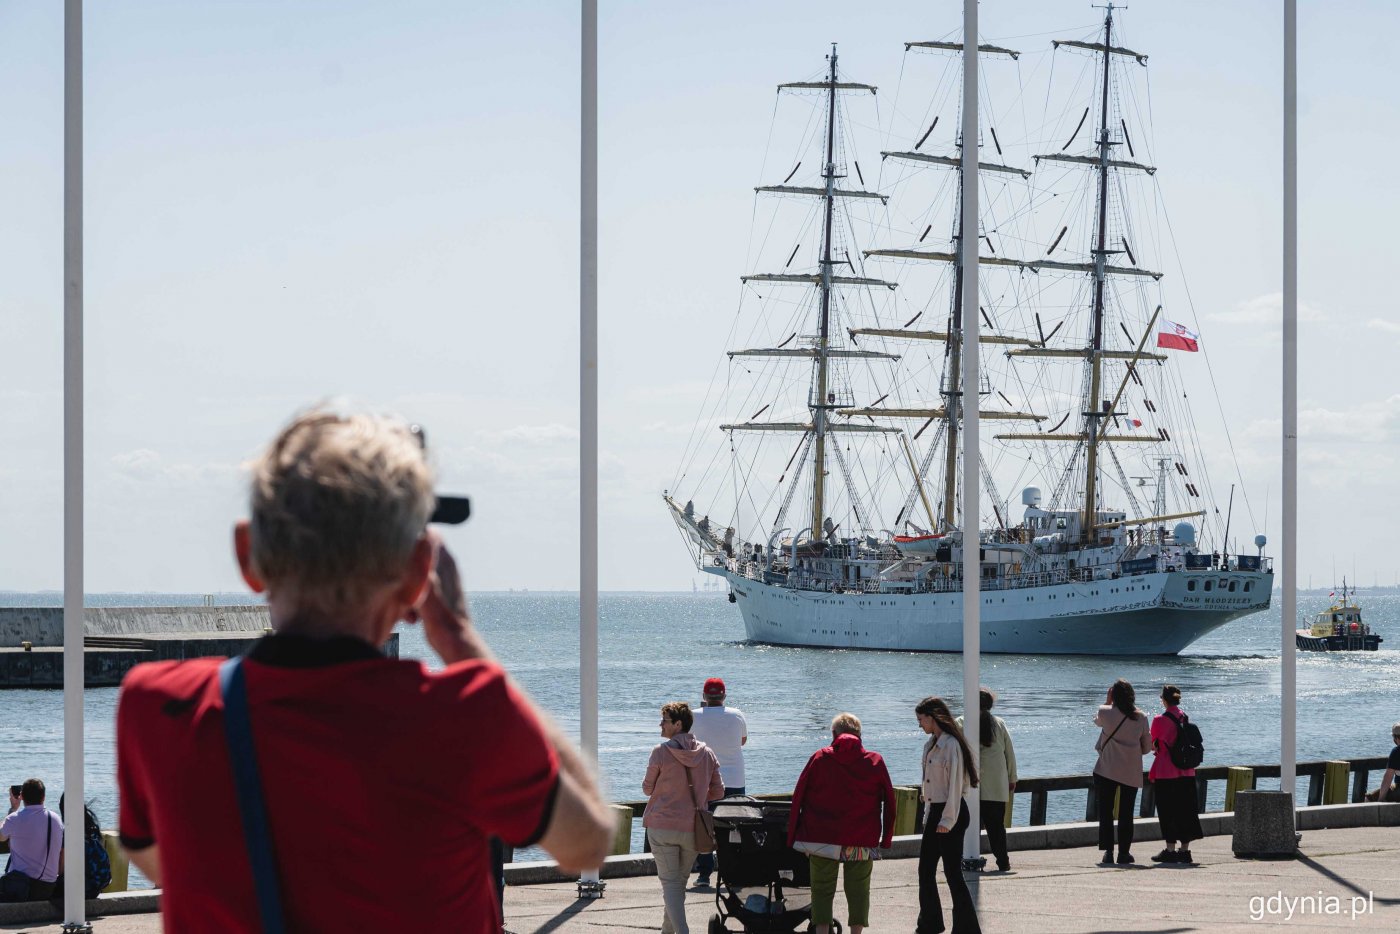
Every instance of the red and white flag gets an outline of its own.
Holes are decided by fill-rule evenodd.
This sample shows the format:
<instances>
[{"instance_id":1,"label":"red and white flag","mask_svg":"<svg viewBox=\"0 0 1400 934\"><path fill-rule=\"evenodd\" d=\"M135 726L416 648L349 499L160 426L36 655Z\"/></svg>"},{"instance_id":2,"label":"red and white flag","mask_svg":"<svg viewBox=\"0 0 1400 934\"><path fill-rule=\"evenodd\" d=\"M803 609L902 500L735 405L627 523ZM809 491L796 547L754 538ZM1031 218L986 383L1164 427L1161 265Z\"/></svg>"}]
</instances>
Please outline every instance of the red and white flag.
<instances>
[{"instance_id":1,"label":"red and white flag","mask_svg":"<svg viewBox=\"0 0 1400 934\"><path fill-rule=\"evenodd\" d=\"M1157 347L1194 352L1199 352L1198 339L1199 335L1180 324L1164 319L1158 334Z\"/></svg>"}]
</instances>

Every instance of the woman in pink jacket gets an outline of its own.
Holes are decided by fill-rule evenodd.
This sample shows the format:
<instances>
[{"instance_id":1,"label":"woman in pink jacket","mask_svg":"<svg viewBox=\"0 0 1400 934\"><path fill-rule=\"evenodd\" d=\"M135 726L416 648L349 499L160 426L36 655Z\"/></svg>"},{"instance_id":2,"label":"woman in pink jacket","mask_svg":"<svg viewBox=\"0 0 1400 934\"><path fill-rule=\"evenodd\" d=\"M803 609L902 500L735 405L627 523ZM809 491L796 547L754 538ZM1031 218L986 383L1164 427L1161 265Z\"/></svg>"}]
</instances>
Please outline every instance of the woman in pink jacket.
<instances>
[{"instance_id":1,"label":"woman in pink jacket","mask_svg":"<svg viewBox=\"0 0 1400 934\"><path fill-rule=\"evenodd\" d=\"M689 871L697 855L694 831L697 810L707 809L708 802L723 797L724 789L717 758L709 747L692 737L693 714L685 702L672 702L661 707L660 732L666 740L653 748L642 785L643 791L648 797L643 820L663 891L664 913L661 934L689 934L684 908L685 892Z\"/></svg>"},{"instance_id":2,"label":"woman in pink jacket","mask_svg":"<svg viewBox=\"0 0 1400 934\"><path fill-rule=\"evenodd\" d=\"M1168 684L1163 687L1160 697L1165 713L1154 718L1151 725L1151 734L1155 755L1148 777L1153 784L1156 807L1165 847L1151 859L1156 862L1193 864L1189 847L1190 842L1202 838L1194 769L1180 769L1172 762L1171 748L1176 743L1180 724L1185 720L1185 713L1179 707L1182 692L1176 686Z\"/></svg>"}]
</instances>

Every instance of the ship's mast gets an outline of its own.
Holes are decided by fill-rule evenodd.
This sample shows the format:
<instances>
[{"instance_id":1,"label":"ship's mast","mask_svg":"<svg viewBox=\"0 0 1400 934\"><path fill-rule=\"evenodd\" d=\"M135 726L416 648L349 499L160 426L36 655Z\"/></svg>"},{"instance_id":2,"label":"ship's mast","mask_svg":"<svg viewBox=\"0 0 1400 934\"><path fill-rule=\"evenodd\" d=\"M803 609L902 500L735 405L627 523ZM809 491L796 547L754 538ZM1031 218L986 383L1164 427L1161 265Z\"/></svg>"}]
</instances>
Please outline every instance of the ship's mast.
<instances>
[{"instance_id":1,"label":"ship's mast","mask_svg":"<svg viewBox=\"0 0 1400 934\"><path fill-rule=\"evenodd\" d=\"M961 371L963 268L960 249L956 249L952 311L948 337L949 363L943 393L947 420L942 522L945 530L952 530L955 521L956 481L961 393ZM954 242L960 245L962 235L963 173L960 163L956 170L958 178L958 192Z\"/></svg>"},{"instance_id":2,"label":"ship's mast","mask_svg":"<svg viewBox=\"0 0 1400 934\"><path fill-rule=\"evenodd\" d=\"M1107 226L1108 184L1111 143L1108 126L1112 15L1113 5L1109 3L1106 9L1103 46L1103 65L1098 164L1098 228L1093 256L1094 294L1092 337L1090 352L1090 387L1087 408L1085 412L1087 455L1083 529L1085 540L1092 540L1097 522L1096 490L1099 431L1099 421L1106 413L1101 411L1101 394L1104 302L1107 256Z\"/></svg>"},{"instance_id":3,"label":"ship's mast","mask_svg":"<svg viewBox=\"0 0 1400 934\"><path fill-rule=\"evenodd\" d=\"M812 506L812 536L818 540L824 540L825 442L828 413L831 407L828 397L828 350L832 287L832 249L836 171L834 157L837 82L836 77L837 56L834 42L829 58L827 135L824 169L824 233L821 266L821 295L820 324L816 362L816 392L809 404L812 413L814 433L814 460Z\"/></svg>"}]
</instances>

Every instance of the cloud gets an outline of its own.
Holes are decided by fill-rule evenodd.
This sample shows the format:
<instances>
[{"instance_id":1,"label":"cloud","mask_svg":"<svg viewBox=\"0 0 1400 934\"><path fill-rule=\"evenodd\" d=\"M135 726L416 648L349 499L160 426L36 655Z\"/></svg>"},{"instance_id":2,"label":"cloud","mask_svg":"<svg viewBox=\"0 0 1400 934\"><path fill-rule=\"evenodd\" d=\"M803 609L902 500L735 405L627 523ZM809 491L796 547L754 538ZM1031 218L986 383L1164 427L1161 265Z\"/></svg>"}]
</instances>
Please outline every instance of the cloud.
<instances>
[{"instance_id":1,"label":"cloud","mask_svg":"<svg viewBox=\"0 0 1400 934\"><path fill-rule=\"evenodd\" d=\"M1262 325L1274 328L1281 328L1283 299L1281 291L1261 295L1241 301L1232 310L1207 313L1204 320L1227 324L1250 325ZM1327 316L1317 308L1301 300L1298 303L1298 321L1303 322L1321 322L1327 320Z\"/></svg>"},{"instance_id":2,"label":"cloud","mask_svg":"<svg viewBox=\"0 0 1400 934\"><path fill-rule=\"evenodd\" d=\"M546 445L564 442L577 442L580 436L577 428L554 423L539 425L519 425L496 433L499 440L509 443L520 443L534 445Z\"/></svg>"},{"instance_id":3,"label":"cloud","mask_svg":"<svg viewBox=\"0 0 1400 934\"><path fill-rule=\"evenodd\" d=\"M1400 322L1397 322L1383 319L1373 318L1366 322L1366 327L1387 333L1400 335Z\"/></svg>"},{"instance_id":4,"label":"cloud","mask_svg":"<svg viewBox=\"0 0 1400 934\"><path fill-rule=\"evenodd\" d=\"M1400 442L1400 393L1378 400L1362 401L1344 410L1338 411L1319 406L1299 409L1298 420L1300 446L1318 442L1339 443L1372 443L1391 444ZM1243 432L1244 438L1251 441L1278 440L1281 430L1281 418L1254 420Z\"/></svg>"},{"instance_id":5,"label":"cloud","mask_svg":"<svg viewBox=\"0 0 1400 934\"><path fill-rule=\"evenodd\" d=\"M214 462L195 464L183 462L167 463L159 452L146 448L139 448L113 455L109 461L114 479L136 486L145 486L158 481L164 489L176 484L189 486L225 483L241 474L241 467L235 463Z\"/></svg>"}]
</instances>

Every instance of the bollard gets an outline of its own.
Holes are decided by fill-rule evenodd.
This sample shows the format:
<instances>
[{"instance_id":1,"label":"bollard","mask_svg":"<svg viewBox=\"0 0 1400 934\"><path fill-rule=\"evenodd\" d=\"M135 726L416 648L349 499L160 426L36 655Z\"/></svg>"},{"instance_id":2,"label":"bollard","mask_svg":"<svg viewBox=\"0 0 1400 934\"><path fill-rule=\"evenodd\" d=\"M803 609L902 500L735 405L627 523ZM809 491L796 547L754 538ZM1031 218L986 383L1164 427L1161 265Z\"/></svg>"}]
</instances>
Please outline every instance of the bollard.
<instances>
[{"instance_id":1,"label":"bollard","mask_svg":"<svg viewBox=\"0 0 1400 934\"><path fill-rule=\"evenodd\" d=\"M896 802L894 828L894 835L912 835L918 832L917 823L918 810L921 806L920 798L921 788L901 786L894 789Z\"/></svg>"},{"instance_id":2,"label":"bollard","mask_svg":"<svg viewBox=\"0 0 1400 934\"><path fill-rule=\"evenodd\" d=\"M1292 794L1279 791L1255 791L1240 789L1235 796L1235 815L1233 825L1232 851L1237 858L1270 859L1289 859L1297 857L1298 836L1295 831L1295 817Z\"/></svg>"},{"instance_id":3,"label":"bollard","mask_svg":"<svg viewBox=\"0 0 1400 934\"><path fill-rule=\"evenodd\" d=\"M630 853L631 836L633 821L633 811L630 806L613 804L610 806L617 820L616 831L610 855L624 855Z\"/></svg>"},{"instance_id":4,"label":"bollard","mask_svg":"<svg viewBox=\"0 0 1400 934\"><path fill-rule=\"evenodd\" d=\"M102 831L102 840L109 859L111 871L111 883L101 891L107 893L127 891L129 879L129 860L124 850L121 846L118 831Z\"/></svg>"},{"instance_id":5,"label":"bollard","mask_svg":"<svg viewBox=\"0 0 1400 934\"><path fill-rule=\"evenodd\" d=\"M1247 767L1228 767L1226 782L1224 810L1228 812L1235 810L1235 798L1238 791L1254 790L1255 784L1253 770Z\"/></svg>"},{"instance_id":6,"label":"bollard","mask_svg":"<svg viewBox=\"0 0 1400 934\"><path fill-rule=\"evenodd\" d=\"M1347 784L1349 776L1350 764L1342 759L1325 762L1324 773L1324 781L1323 804L1330 805L1347 803Z\"/></svg>"}]
</instances>

